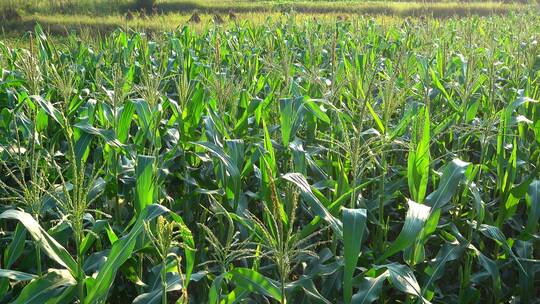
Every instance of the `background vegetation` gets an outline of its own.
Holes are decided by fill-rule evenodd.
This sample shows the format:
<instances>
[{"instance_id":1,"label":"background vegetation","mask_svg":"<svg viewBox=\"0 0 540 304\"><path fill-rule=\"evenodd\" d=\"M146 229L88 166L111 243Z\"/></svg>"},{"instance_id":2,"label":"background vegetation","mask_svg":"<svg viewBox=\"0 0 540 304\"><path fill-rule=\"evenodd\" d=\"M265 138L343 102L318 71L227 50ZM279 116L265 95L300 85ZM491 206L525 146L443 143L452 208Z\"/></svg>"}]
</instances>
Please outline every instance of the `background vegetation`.
<instances>
[{"instance_id":1,"label":"background vegetation","mask_svg":"<svg viewBox=\"0 0 540 304\"><path fill-rule=\"evenodd\" d=\"M226 0L222 1L210 0L199 1L181 0L113 0L109 1L97 0L0 0L0 16L3 22L1 28L8 37L18 36L25 31L31 31L36 22L40 23L47 32L64 35L73 30L89 29L90 31L109 32L119 27L127 27L139 30L151 30L155 31L172 30L189 23L195 28L204 28L218 16L220 22L231 23L247 20L258 23L265 23L268 15L275 19L286 14L294 14L306 19L355 19L360 15L396 17L428 17L445 18L453 16L505 14L512 12L530 12L539 10L538 1L517 1L507 2L473 1L458 2L454 1L423 1L419 2L409 1L398 2L378 1L240 1ZM200 16L201 22L195 22L190 18L194 14Z\"/></svg>"}]
</instances>

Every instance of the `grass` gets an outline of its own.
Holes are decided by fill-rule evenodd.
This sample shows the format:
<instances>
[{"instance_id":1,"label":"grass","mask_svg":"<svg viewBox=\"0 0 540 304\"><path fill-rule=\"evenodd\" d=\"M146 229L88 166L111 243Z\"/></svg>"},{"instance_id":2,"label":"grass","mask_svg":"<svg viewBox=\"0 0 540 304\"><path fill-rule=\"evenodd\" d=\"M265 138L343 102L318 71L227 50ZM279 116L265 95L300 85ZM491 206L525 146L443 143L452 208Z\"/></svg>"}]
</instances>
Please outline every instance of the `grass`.
<instances>
[{"instance_id":1,"label":"grass","mask_svg":"<svg viewBox=\"0 0 540 304\"><path fill-rule=\"evenodd\" d=\"M118 27L127 27L152 31L173 30L180 25L185 24L191 15L196 12L203 15L202 21L203 25L194 25L199 29L213 19L213 15L222 15L225 20L230 12L234 13L239 21L247 20L259 23L266 22L267 17L280 18L285 14L293 13L303 19L314 18L318 20L324 20L340 18L348 18L353 19L360 15L367 16L416 17L424 17L447 18L452 16L506 14L510 12L525 12L538 9L537 4L490 2L393 2L371 1L367 2L353 1L313 1L309 2L297 1L293 2L283 1L217 1L211 0L194 2L181 0L167 1L158 1L155 8L159 15L146 15L142 18L135 12L135 19L127 21L125 17L126 12L135 10L132 2L126 1L116 1L48 2L44 1L37 3L30 0L12 4L22 13L22 19L5 22L2 26L3 31L17 35L24 31L31 30L37 21L55 33L64 33L68 30L78 30L82 28L88 28L102 32L109 32Z\"/></svg>"},{"instance_id":2,"label":"grass","mask_svg":"<svg viewBox=\"0 0 540 304\"><path fill-rule=\"evenodd\" d=\"M540 16L533 13L437 18L361 17L338 21L336 15L272 14L270 20L258 13L239 14L246 19L221 25L209 22L207 14L198 26L183 26L189 14L157 16L153 30L137 18L124 28L115 28L115 16L63 16L82 30L62 36L49 36L39 24L28 34L0 42L0 301L11 303L283 303L505 303L509 302L536 303L540 297L540 135ZM38 14L44 25L53 27L55 20ZM102 20L112 27L98 34Z\"/></svg>"},{"instance_id":3,"label":"grass","mask_svg":"<svg viewBox=\"0 0 540 304\"><path fill-rule=\"evenodd\" d=\"M4 32L4 35L13 39L20 37L23 32L27 32L32 30L36 23L41 24L44 29L50 33L64 36L73 31L83 32L82 35L90 34L90 32L104 34L111 32L118 28L130 29L138 31L156 32L175 30L184 26L188 26L194 30L201 31L213 27L214 23L212 14L201 14L201 22L196 24L188 22L192 14L182 14L170 13L150 18L137 18L127 21L122 15L100 16L72 15L36 15L24 17L21 21L7 25ZM289 18L288 16L280 13L271 13L267 14L255 13L238 13L234 21L230 21L228 17L224 16L225 22L222 26L226 28L230 28L248 22L254 24L263 24L267 22L275 22L279 20L285 20ZM346 18L351 20L357 16L354 15L334 14L330 13L316 16L309 14L293 14L292 18L297 22L303 22L317 20L321 22L329 22L337 20L339 18ZM376 18L386 23L392 23L392 20L400 20L390 16L380 16Z\"/></svg>"},{"instance_id":4,"label":"grass","mask_svg":"<svg viewBox=\"0 0 540 304\"><path fill-rule=\"evenodd\" d=\"M323 12L337 11L343 12L349 9L355 10L365 8L370 8L375 10L383 8L391 8L402 9L411 6L420 6L439 9L457 7L462 9L467 7L488 9L492 8L524 6L528 3L532 4L536 3L519 1L508 3L493 1L469 1L465 2L445 1L399 1L395 2L381 1L356 1L352 0L342 1L240 1L225 0L223 1L209 0L195 1L187 0L164 0L156 2L156 8L161 11L190 11L197 10L202 11L227 12L231 10L239 12L256 12L294 9L298 11ZM31 0L7 1L3 2L4 6L16 7L31 13L49 13L62 12L68 14L107 14L111 12L123 12L129 9L133 9L136 1L116 0L109 1L97 0L83 0L41 1Z\"/></svg>"}]
</instances>

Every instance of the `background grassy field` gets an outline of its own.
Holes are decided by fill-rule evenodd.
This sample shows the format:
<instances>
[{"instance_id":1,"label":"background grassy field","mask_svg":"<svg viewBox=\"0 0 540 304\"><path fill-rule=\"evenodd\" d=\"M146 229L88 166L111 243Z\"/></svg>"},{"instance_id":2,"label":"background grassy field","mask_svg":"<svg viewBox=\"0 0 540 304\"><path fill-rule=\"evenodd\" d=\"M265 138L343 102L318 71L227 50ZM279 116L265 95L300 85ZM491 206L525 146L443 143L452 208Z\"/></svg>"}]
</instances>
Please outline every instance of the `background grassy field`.
<instances>
[{"instance_id":1,"label":"background grassy field","mask_svg":"<svg viewBox=\"0 0 540 304\"><path fill-rule=\"evenodd\" d=\"M4 33L4 38L16 36L33 28L36 23L42 24L45 29L56 34L64 34L72 30L86 29L99 32L108 32L119 27L153 31L172 30L187 24L193 13L201 15L201 23L191 24L196 28L204 28L214 20L216 15L220 16L224 23L229 24L246 20L256 23L265 23L268 17L275 19L292 14L298 19L315 19L319 20L354 19L360 15L400 17L423 17L446 18L452 16L505 14L511 12L524 12L538 10L538 2L534 1L493 2L485 1L458 2L454 1L421 2L409 1L398 2L376 1L236 1L226 0L222 1L210 0L199 1L171 0L156 1L152 11L142 11L138 10L136 1L130 0L93 1L89 0L50 0L46 1L32 0L3 0L0 5L1 15L3 19L1 28ZM126 14L132 14L133 18L126 18Z\"/></svg>"}]
</instances>

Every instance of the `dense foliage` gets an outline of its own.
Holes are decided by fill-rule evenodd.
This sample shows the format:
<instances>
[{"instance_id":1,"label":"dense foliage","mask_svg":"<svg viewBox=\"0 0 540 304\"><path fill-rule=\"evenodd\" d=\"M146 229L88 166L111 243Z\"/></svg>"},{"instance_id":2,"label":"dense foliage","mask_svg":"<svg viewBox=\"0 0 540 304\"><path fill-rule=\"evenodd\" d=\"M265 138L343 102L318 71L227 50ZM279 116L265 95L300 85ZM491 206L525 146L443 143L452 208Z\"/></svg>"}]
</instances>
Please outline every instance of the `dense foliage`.
<instances>
[{"instance_id":1,"label":"dense foliage","mask_svg":"<svg viewBox=\"0 0 540 304\"><path fill-rule=\"evenodd\" d=\"M99 41L84 41L73 34L62 44L52 43L38 25L25 50L0 44L0 300L5 303L224 303L237 302L260 303L421 303L538 302L540 297L540 170L540 51L537 41L540 31L540 18L532 14L482 18L402 20L386 26L368 19L333 23L279 21L264 25L239 24L226 30L217 26L196 34L186 27L175 32L152 35L118 31Z\"/></svg>"}]
</instances>

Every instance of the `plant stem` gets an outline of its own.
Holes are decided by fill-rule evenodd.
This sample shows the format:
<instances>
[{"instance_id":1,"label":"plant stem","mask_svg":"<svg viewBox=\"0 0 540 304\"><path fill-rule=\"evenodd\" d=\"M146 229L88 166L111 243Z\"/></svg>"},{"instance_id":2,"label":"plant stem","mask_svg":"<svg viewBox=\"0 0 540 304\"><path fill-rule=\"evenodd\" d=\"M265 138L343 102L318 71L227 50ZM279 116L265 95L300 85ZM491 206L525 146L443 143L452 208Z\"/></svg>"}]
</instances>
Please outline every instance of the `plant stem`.
<instances>
[{"instance_id":1,"label":"plant stem","mask_svg":"<svg viewBox=\"0 0 540 304\"><path fill-rule=\"evenodd\" d=\"M118 196L119 189L118 168L118 162L119 156L116 151L113 151L113 155L114 161L112 165L113 165L114 183L115 191L115 206L114 204L115 212L115 220L119 223L121 223L120 205L119 200L119 194Z\"/></svg>"},{"instance_id":2,"label":"plant stem","mask_svg":"<svg viewBox=\"0 0 540 304\"><path fill-rule=\"evenodd\" d=\"M36 241L35 245L36 255L36 269L39 277L43 276L42 275L41 258L41 251L38 243ZM34 216L37 222L39 223L39 218L38 214L35 214Z\"/></svg>"},{"instance_id":3,"label":"plant stem","mask_svg":"<svg viewBox=\"0 0 540 304\"><path fill-rule=\"evenodd\" d=\"M80 303L83 303L84 301L85 296L84 293L84 276L85 278L84 272L82 267L83 261L82 256L79 256L77 259L78 271L78 284L77 282L78 290L78 297L80 301Z\"/></svg>"},{"instance_id":4,"label":"plant stem","mask_svg":"<svg viewBox=\"0 0 540 304\"><path fill-rule=\"evenodd\" d=\"M75 232L76 236L76 248L77 260L76 258L77 266L77 284L78 296L80 303L83 303L85 298L84 291L84 286L85 274L83 268L83 255L81 252L81 246L83 238L82 233L80 232Z\"/></svg>"},{"instance_id":5,"label":"plant stem","mask_svg":"<svg viewBox=\"0 0 540 304\"><path fill-rule=\"evenodd\" d=\"M138 255L139 258L138 273L139 278L142 278L143 268L143 256L140 252ZM138 286L137 288L139 293L142 293L143 290L141 286ZM144 236L143 237L144 239Z\"/></svg>"},{"instance_id":6,"label":"plant stem","mask_svg":"<svg viewBox=\"0 0 540 304\"><path fill-rule=\"evenodd\" d=\"M163 281L161 282L162 288L162 304L167 304L167 285L166 276L167 272L166 257L162 262L161 280Z\"/></svg>"},{"instance_id":7,"label":"plant stem","mask_svg":"<svg viewBox=\"0 0 540 304\"><path fill-rule=\"evenodd\" d=\"M38 276L41 277L42 275L41 258L41 253L39 245L38 246L37 241L35 245L36 255L36 265Z\"/></svg>"},{"instance_id":8,"label":"plant stem","mask_svg":"<svg viewBox=\"0 0 540 304\"><path fill-rule=\"evenodd\" d=\"M287 303L285 293L285 283L283 275L281 277L281 293L282 297L281 304L285 304Z\"/></svg>"},{"instance_id":9,"label":"plant stem","mask_svg":"<svg viewBox=\"0 0 540 304\"><path fill-rule=\"evenodd\" d=\"M387 165L384 150L381 151L382 167L383 170L382 175L380 181L380 190L381 192L379 198L379 218L380 230L379 241L380 251L383 252L384 248L385 231L384 218L384 201L385 183L385 179L387 171Z\"/></svg>"}]
</instances>

